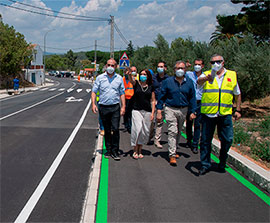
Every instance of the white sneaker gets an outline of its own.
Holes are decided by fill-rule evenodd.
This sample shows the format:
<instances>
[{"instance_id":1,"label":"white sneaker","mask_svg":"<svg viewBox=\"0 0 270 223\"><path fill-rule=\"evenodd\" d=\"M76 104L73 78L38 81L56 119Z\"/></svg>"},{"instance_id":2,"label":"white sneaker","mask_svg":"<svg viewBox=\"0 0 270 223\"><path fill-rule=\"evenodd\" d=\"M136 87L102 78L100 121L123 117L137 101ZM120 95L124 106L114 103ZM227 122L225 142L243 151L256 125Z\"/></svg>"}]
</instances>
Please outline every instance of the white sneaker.
<instances>
[{"instance_id":1,"label":"white sneaker","mask_svg":"<svg viewBox=\"0 0 270 223\"><path fill-rule=\"evenodd\" d=\"M162 149L162 144L161 146L160 142L155 140L155 142L154 143L157 148Z\"/></svg>"}]
</instances>

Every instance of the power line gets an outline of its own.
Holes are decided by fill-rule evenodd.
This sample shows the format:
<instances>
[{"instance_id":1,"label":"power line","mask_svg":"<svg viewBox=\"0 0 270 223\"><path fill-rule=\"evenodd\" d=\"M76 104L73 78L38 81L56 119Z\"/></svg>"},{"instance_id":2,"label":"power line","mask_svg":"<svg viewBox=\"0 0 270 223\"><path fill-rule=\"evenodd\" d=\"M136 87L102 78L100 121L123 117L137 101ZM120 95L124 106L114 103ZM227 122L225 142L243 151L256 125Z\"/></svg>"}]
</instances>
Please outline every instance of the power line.
<instances>
[{"instance_id":1,"label":"power line","mask_svg":"<svg viewBox=\"0 0 270 223\"><path fill-rule=\"evenodd\" d=\"M0 1L0 5L4 5L3 6L19 10L32 13L42 15L58 18L73 20L86 21L102 21L100 20L87 19L73 18L61 16L52 15L44 13L34 11L30 10L24 9L17 7L5 4L6 3L1 3ZM108 21L109 21L109 19L105 20Z\"/></svg>"},{"instance_id":2,"label":"power line","mask_svg":"<svg viewBox=\"0 0 270 223\"><path fill-rule=\"evenodd\" d=\"M116 24L115 22L114 25L114 26L116 30L121 38L126 44L127 46L129 43L129 41L125 38Z\"/></svg>"},{"instance_id":3,"label":"power line","mask_svg":"<svg viewBox=\"0 0 270 223\"><path fill-rule=\"evenodd\" d=\"M95 21L109 21L110 19L98 17L95 17L85 16L73 14L61 12L53 10L51 10L44 8L28 4L13 0L8 0L8 1L19 4L30 7L38 9L47 11L52 12L59 14L61 14L77 17L92 19Z\"/></svg>"}]
</instances>

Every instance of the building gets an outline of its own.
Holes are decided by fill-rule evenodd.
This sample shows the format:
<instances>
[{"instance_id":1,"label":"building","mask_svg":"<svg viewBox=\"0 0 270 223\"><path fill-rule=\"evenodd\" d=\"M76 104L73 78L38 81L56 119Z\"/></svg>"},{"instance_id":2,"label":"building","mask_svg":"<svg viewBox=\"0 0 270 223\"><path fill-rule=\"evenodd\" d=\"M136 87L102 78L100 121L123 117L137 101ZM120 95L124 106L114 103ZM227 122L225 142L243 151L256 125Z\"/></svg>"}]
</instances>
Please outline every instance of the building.
<instances>
[{"instance_id":1,"label":"building","mask_svg":"<svg viewBox=\"0 0 270 223\"><path fill-rule=\"evenodd\" d=\"M33 47L32 52L32 58L33 58L29 66L25 69L24 68L25 74L25 79L28 81L33 83L37 85L44 85L45 83L44 65L43 62L43 52L41 48L38 44L34 44L30 46Z\"/></svg>"}]
</instances>

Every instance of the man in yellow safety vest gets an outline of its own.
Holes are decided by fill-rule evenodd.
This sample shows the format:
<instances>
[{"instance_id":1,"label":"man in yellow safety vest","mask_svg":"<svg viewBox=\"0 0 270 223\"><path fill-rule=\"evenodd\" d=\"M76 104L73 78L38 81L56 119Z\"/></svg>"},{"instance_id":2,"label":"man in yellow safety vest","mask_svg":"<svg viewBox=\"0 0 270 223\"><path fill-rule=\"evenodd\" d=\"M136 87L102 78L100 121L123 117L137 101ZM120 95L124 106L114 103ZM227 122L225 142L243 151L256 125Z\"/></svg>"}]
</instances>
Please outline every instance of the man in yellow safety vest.
<instances>
[{"instance_id":1,"label":"man in yellow safety vest","mask_svg":"<svg viewBox=\"0 0 270 223\"><path fill-rule=\"evenodd\" d=\"M201 100L202 126L200 149L201 168L199 171L199 175L204 175L210 170L211 164L211 146L214 133L216 126L217 126L218 135L221 145L218 168L218 172L225 172L227 154L232 144L233 138L232 109L233 111L233 96L235 96L236 104L236 110L234 114L235 119L238 120L241 116L241 94L239 86L237 82L237 76L235 71L228 70L224 68L224 58L220 55L216 54L211 57L210 62L212 66L211 70L205 72L197 81L197 85L203 85L203 92Z\"/></svg>"}]
</instances>

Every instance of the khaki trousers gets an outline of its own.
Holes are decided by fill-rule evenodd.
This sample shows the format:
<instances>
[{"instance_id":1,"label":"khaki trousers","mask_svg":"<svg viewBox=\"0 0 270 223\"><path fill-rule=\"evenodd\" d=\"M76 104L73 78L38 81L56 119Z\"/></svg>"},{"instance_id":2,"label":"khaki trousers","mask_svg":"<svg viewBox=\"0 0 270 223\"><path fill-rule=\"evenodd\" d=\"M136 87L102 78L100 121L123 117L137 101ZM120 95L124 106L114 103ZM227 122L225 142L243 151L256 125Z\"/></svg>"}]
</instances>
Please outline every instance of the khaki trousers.
<instances>
[{"instance_id":1,"label":"khaki trousers","mask_svg":"<svg viewBox=\"0 0 270 223\"><path fill-rule=\"evenodd\" d=\"M168 146L169 156L175 156L176 154L176 150L180 140L181 132L182 128L186 118L188 107L179 108L169 107L166 106L164 110L165 112L165 116L168 126Z\"/></svg>"}]
</instances>

